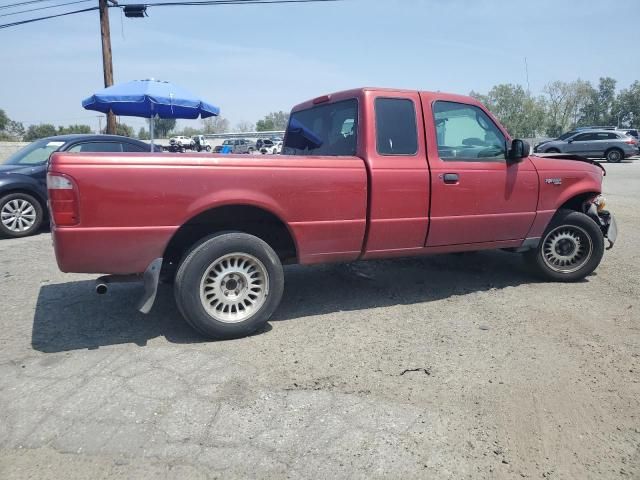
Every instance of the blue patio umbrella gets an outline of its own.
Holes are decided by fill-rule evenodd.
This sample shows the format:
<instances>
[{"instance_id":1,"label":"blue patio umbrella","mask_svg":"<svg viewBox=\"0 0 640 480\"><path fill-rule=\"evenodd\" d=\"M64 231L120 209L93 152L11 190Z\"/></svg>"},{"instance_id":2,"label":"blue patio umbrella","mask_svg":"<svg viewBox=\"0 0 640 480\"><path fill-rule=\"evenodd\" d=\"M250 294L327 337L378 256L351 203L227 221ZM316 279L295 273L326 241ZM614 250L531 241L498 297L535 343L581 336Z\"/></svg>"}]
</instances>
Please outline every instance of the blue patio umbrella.
<instances>
[{"instance_id":1,"label":"blue patio umbrella","mask_svg":"<svg viewBox=\"0 0 640 480\"><path fill-rule=\"evenodd\" d=\"M153 145L153 117L165 118L188 119L205 118L219 115L219 108L200 99L181 87L172 84L168 82L151 79L145 80L136 80L108 87L83 100L81 105L86 109L106 113L110 111L116 115L143 117L151 119L150 128L151 144Z\"/></svg>"}]
</instances>

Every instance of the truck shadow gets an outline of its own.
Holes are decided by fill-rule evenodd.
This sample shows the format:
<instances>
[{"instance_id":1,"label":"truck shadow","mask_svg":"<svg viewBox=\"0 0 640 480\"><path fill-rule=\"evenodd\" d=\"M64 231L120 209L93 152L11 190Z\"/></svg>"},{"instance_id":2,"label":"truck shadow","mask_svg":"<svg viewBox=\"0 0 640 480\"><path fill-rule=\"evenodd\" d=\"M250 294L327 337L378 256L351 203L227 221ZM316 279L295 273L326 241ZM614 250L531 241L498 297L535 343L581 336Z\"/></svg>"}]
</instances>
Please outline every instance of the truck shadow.
<instances>
[{"instance_id":1,"label":"truck shadow","mask_svg":"<svg viewBox=\"0 0 640 480\"><path fill-rule=\"evenodd\" d=\"M49 353L81 349L96 349L102 346L133 343L144 347L149 340L163 336L172 343L194 343L206 341L185 323L176 307L170 286L162 285L152 311L147 316L136 311L136 305L143 292L142 286L135 284L113 284L106 295L98 296L95 292L95 281L88 280L42 286L37 300L32 331L32 348L42 352Z\"/></svg>"},{"instance_id":2,"label":"truck shadow","mask_svg":"<svg viewBox=\"0 0 640 480\"><path fill-rule=\"evenodd\" d=\"M371 308L436 301L450 297L538 282L535 276L529 273L520 255L498 251L478 252L363 262L339 265L322 265L315 267L291 266L286 273L285 295L282 302L271 321L288 320L305 316L320 315L335 312L367 309Z\"/></svg>"},{"instance_id":3,"label":"truck shadow","mask_svg":"<svg viewBox=\"0 0 640 480\"><path fill-rule=\"evenodd\" d=\"M527 272L519 255L494 251L463 254L316 266L289 266L285 272L286 289L282 302L271 322L291 320L302 317L404 304L423 303L471 293L535 282L535 278ZM107 295L99 296L95 295L93 280L41 286L36 306L32 334L32 348L47 353L83 349L94 349L103 346L131 343L144 346L153 338L164 337L171 343L193 343L209 341L192 330L182 318L174 302L171 286L161 285L156 302L150 314L142 315L135 310L136 303L142 292L142 286L130 284L113 285ZM271 329L267 327L259 335Z\"/></svg>"}]
</instances>

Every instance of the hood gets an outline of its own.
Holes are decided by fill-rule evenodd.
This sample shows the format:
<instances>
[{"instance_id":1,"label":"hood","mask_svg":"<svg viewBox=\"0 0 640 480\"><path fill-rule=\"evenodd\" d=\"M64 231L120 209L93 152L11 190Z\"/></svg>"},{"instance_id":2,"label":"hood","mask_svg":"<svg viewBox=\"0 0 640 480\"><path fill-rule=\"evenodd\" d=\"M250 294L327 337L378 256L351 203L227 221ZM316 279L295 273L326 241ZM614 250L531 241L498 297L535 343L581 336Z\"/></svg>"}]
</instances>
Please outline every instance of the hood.
<instances>
[{"instance_id":1,"label":"hood","mask_svg":"<svg viewBox=\"0 0 640 480\"><path fill-rule=\"evenodd\" d=\"M606 175L606 171L600 163L577 155L557 153L559 154L536 154L529 157L537 170L542 172L547 171L583 171L587 173L596 173L603 176Z\"/></svg>"},{"instance_id":2,"label":"hood","mask_svg":"<svg viewBox=\"0 0 640 480\"><path fill-rule=\"evenodd\" d=\"M42 167L42 165L36 166L32 165L28 166L22 165L12 165L0 164L0 175L7 174L20 174L27 175L31 174L37 170L37 169Z\"/></svg>"}]
</instances>

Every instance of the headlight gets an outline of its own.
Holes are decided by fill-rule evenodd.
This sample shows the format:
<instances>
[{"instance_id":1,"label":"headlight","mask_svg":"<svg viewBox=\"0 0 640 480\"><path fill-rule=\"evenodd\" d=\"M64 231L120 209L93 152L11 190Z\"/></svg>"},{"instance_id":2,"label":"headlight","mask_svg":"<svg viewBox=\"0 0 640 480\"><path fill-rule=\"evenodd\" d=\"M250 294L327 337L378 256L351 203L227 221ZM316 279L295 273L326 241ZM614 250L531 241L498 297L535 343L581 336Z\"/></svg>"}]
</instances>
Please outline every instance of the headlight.
<instances>
[{"instance_id":1,"label":"headlight","mask_svg":"<svg viewBox=\"0 0 640 480\"><path fill-rule=\"evenodd\" d=\"M604 196L602 195L598 195L594 201L593 203L596 205L598 213L604 210L606 206L606 201Z\"/></svg>"}]
</instances>

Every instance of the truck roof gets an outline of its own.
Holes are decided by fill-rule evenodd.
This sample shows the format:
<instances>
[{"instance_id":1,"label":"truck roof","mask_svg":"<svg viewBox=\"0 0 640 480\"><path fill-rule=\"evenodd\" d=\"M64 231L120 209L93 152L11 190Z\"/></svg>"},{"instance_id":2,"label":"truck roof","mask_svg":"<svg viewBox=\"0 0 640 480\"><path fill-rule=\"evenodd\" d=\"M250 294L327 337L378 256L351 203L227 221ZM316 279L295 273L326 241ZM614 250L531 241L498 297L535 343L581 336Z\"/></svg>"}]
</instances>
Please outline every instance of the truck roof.
<instances>
[{"instance_id":1,"label":"truck roof","mask_svg":"<svg viewBox=\"0 0 640 480\"><path fill-rule=\"evenodd\" d=\"M379 87L360 87L331 93L314 98L303 102L293 107L291 111L295 111L309 108L318 103L318 100L328 98L332 101L339 101L344 99L361 97L367 92L381 92L414 94L417 93L448 101L481 104L477 100L470 96L457 94L424 90L401 89L397 88Z\"/></svg>"}]
</instances>

